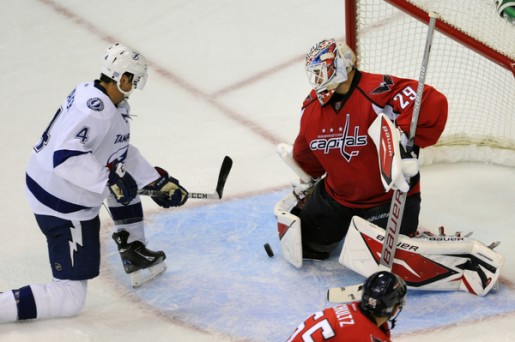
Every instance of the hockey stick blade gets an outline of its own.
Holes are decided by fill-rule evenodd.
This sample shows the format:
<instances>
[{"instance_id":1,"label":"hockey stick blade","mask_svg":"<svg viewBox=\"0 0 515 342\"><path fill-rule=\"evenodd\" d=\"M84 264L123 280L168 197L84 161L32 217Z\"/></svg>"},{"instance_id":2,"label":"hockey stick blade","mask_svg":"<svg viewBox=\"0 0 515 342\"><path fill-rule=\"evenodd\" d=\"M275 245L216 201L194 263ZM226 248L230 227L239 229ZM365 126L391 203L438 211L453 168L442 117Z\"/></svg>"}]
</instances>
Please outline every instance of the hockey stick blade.
<instances>
[{"instance_id":1,"label":"hockey stick blade","mask_svg":"<svg viewBox=\"0 0 515 342\"><path fill-rule=\"evenodd\" d=\"M229 156L225 156L224 160L223 160L218 178L216 189L216 193L219 195L219 199L221 199L223 195L223 192L225 185L227 179L233 164L232 160Z\"/></svg>"},{"instance_id":2,"label":"hockey stick blade","mask_svg":"<svg viewBox=\"0 0 515 342\"><path fill-rule=\"evenodd\" d=\"M327 300L332 303L347 303L361 300L363 287L363 284L359 284L355 285L351 285L344 287L340 287L330 288L327 293Z\"/></svg>"},{"instance_id":3,"label":"hockey stick blade","mask_svg":"<svg viewBox=\"0 0 515 342\"><path fill-rule=\"evenodd\" d=\"M225 185L227 179L233 164L232 160L229 156L225 156L221 166L216 187L214 193L189 192L188 198L193 199L221 199L223 195L223 192ZM137 192L141 195L158 197L161 196L167 196L167 194L161 191L145 189L142 189Z\"/></svg>"}]
</instances>

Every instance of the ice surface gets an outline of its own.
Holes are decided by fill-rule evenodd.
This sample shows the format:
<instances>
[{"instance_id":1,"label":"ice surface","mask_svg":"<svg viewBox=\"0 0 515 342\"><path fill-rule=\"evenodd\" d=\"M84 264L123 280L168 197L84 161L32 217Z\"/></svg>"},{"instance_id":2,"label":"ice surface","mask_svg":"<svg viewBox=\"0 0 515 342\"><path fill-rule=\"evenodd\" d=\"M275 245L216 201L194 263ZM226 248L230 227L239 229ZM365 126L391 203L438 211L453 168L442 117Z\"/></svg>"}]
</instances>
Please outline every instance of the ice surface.
<instances>
[{"instance_id":1,"label":"ice surface","mask_svg":"<svg viewBox=\"0 0 515 342\"><path fill-rule=\"evenodd\" d=\"M138 115L133 122L132 142L155 164L165 167L191 191L212 192L221 160L227 154L235 161L221 202L190 201L184 208L169 211L157 209L153 202L144 198L150 246L166 250L169 270L149 286L133 291L124 275L110 236L112 227L105 211L102 215L103 262L100 276L89 282L87 305L78 317L0 325L0 341L62 340L67 341L279 341L284 340L306 315L327 305L323 293L328 286L352 283L360 277L341 268L334 259L324 263L308 263L299 271L281 260L272 212L273 204L286 190L293 175L275 154L275 143L292 141L297 131L299 106L309 89L303 70L303 56L312 44L325 37L344 37L344 8L342 0L304 1L251 1L247 0L138 2L132 1L29 0L5 2L0 13L2 96L0 104L3 167L0 182L5 194L0 199L2 214L0 218L0 291L50 280L45 240L36 225L24 194L24 169L31 150L60 103L76 84L97 77L103 51L115 40L140 48L150 62L149 80L143 92L135 91L131 99L133 113ZM474 237L486 242L502 240L498 249L506 258L500 291L481 299L464 293L411 293L394 335L396 341L515 341L514 271L515 173L513 168L475 163L426 165L422 170L423 183L422 224L430 228L445 225L448 230L474 231ZM268 258L262 245L269 241L277 256Z\"/></svg>"}]
</instances>

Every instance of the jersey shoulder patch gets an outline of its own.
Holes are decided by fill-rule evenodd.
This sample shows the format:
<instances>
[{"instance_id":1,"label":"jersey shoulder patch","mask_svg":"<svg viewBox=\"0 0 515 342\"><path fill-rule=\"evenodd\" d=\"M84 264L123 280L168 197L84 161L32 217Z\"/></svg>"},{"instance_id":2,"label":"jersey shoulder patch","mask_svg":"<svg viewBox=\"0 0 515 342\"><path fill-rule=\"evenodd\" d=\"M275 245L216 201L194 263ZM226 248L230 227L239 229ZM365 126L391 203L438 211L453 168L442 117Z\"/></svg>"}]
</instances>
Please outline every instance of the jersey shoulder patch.
<instances>
[{"instance_id":1,"label":"jersey shoulder patch","mask_svg":"<svg viewBox=\"0 0 515 342\"><path fill-rule=\"evenodd\" d=\"M383 79L376 88L371 91L370 94L379 94L389 92L394 84L394 82L393 78L389 75L383 75Z\"/></svg>"},{"instance_id":2,"label":"jersey shoulder patch","mask_svg":"<svg viewBox=\"0 0 515 342\"><path fill-rule=\"evenodd\" d=\"M87 107L92 110L94 111L98 111L99 112L103 110L105 106L104 105L103 101L99 98L98 97L94 97L87 100Z\"/></svg>"}]
</instances>

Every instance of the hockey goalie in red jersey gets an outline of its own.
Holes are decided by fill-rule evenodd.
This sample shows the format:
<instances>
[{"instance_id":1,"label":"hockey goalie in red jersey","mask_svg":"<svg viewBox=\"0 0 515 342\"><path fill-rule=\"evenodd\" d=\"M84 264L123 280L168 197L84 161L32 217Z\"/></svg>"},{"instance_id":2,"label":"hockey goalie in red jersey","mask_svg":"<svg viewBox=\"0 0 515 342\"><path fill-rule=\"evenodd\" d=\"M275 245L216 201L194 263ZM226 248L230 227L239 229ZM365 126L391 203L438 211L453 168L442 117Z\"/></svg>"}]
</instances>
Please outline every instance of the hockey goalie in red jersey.
<instances>
[{"instance_id":1,"label":"hockey goalie in red jersey","mask_svg":"<svg viewBox=\"0 0 515 342\"><path fill-rule=\"evenodd\" d=\"M454 236L435 235L423 227L418 227L421 199L418 156L421 149L435 144L444 130L448 113L447 98L432 86L424 85L415 129L410 128L420 81L383 74L374 74L356 69L354 52L344 43L330 39L321 42L312 47L306 57L306 72L313 89L303 103L299 131L293 145L279 144L276 151L300 179L292 183L293 191L277 202L274 211L277 221L282 257L296 267L301 267L305 259L327 259L344 238L339 263L365 277L376 272L385 242L385 230L390 214L399 233L396 253L390 269L403 278L408 287L426 290L452 291L459 290L483 296L496 286L504 261L503 256L493 250L500 242L487 245L459 233ZM397 195L392 205L393 194L406 194L401 215Z\"/></svg>"},{"instance_id":2,"label":"hockey goalie in red jersey","mask_svg":"<svg viewBox=\"0 0 515 342\"><path fill-rule=\"evenodd\" d=\"M287 342L342 342L346 341L353 342L385 342L390 341L390 331L395 325L395 320L405 304L407 289L405 282L399 277L392 273L386 271L382 271L373 274L364 282L362 300L325 309L312 315L299 325ZM392 322L391 328L387 322Z\"/></svg>"},{"instance_id":3,"label":"hockey goalie in red jersey","mask_svg":"<svg viewBox=\"0 0 515 342\"><path fill-rule=\"evenodd\" d=\"M293 214L299 220L302 240L302 258L325 260L346 234L352 217L356 215L384 228L387 222L393 192L397 189L408 193L400 233L412 236L417 230L421 199L417 156L420 149L435 144L443 131L447 120L448 105L446 97L432 86L425 85L420 109L413 149L406 147L409 133L419 81L385 74L372 74L355 68L355 54L345 43L329 39L321 42L312 47L306 57L306 72L313 89L303 103L299 131L292 148L278 151L284 160L290 159L289 165L294 164L303 176L299 184L293 185L298 205L288 208L286 203L279 204L280 212ZM399 142L400 165L394 164L395 174L386 175L379 162L381 147L374 144L377 140L371 128L379 116L389 119ZM288 260L298 267L300 252ZM290 228L292 220L286 220L285 225ZM303 201L308 192L309 200ZM290 251L297 250L293 246Z\"/></svg>"}]
</instances>

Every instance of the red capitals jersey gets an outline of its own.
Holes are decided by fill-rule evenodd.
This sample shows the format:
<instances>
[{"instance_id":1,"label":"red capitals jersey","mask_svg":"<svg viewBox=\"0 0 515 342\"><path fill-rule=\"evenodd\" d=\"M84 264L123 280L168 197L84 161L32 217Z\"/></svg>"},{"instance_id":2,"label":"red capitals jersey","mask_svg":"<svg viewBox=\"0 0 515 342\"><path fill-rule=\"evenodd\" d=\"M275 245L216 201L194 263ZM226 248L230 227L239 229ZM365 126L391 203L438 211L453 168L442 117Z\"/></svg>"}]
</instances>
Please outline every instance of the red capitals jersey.
<instances>
[{"instance_id":1,"label":"red capitals jersey","mask_svg":"<svg viewBox=\"0 0 515 342\"><path fill-rule=\"evenodd\" d=\"M318 312L312 315L299 325L287 342L342 342L346 341L351 342L386 342L390 341L390 332L387 322L381 328L365 316L358 308L358 302L354 302L349 304L344 304Z\"/></svg>"},{"instance_id":2,"label":"red capitals jersey","mask_svg":"<svg viewBox=\"0 0 515 342\"><path fill-rule=\"evenodd\" d=\"M386 193L381 181L377 150L372 140L367 133L370 125L382 111L400 128L409 135L418 81L385 75L367 73L356 70L350 90L345 96L340 95L335 101L336 93L327 105L321 106L314 89L304 103L299 133L293 146L293 156L302 169L316 179L327 172L325 184L327 192L340 204L353 208L368 208L390 201L393 191ZM421 148L435 144L444 130L448 109L446 96L427 84L424 89L414 143ZM410 190L410 194L421 191L417 182Z\"/></svg>"}]
</instances>

